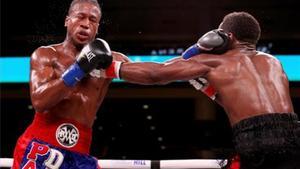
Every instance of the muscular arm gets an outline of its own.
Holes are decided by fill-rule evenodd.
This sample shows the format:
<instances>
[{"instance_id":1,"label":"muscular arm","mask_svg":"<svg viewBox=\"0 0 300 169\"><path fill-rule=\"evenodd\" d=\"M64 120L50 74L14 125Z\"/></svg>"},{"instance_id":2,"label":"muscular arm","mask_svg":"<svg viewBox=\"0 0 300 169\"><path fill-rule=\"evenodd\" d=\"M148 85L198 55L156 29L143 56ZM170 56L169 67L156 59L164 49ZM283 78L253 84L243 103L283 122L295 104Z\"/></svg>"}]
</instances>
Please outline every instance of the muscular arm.
<instances>
[{"instance_id":1,"label":"muscular arm","mask_svg":"<svg viewBox=\"0 0 300 169\"><path fill-rule=\"evenodd\" d=\"M145 84L164 84L169 83L176 80L187 80L195 78L204 75L210 71L210 67L207 66L198 62L194 59L185 60L180 58L177 58L173 60L165 63L144 62L136 63L123 63L120 70L122 79L132 83Z\"/></svg>"},{"instance_id":2,"label":"muscular arm","mask_svg":"<svg viewBox=\"0 0 300 169\"><path fill-rule=\"evenodd\" d=\"M71 89L65 86L59 75L57 76L54 68L52 62L53 55L57 55L53 49L49 48L39 48L32 54L31 61L30 89L31 98L33 106L37 112L42 112L46 111L57 104L65 97L71 92Z\"/></svg>"},{"instance_id":3,"label":"muscular arm","mask_svg":"<svg viewBox=\"0 0 300 169\"><path fill-rule=\"evenodd\" d=\"M179 57L175 57L168 60L163 63L170 63L178 60L182 60L184 58L181 56L177 56Z\"/></svg>"}]
</instances>

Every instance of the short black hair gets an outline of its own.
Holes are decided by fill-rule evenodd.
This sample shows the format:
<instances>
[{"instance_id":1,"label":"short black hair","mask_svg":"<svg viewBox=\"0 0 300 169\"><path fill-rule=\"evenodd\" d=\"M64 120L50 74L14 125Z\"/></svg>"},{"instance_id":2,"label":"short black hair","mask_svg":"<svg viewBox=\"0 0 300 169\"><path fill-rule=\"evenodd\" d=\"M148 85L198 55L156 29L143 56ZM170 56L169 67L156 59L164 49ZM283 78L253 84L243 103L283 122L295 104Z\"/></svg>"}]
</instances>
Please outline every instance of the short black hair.
<instances>
[{"instance_id":1,"label":"short black hair","mask_svg":"<svg viewBox=\"0 0 300 169\"><path fill-rule=\"evenodd\" d=\"M94 4L99 10L101 14L101 8L97 0L73 0L70 5L68 12L68 14L70 14L74 5L78 3L89 3Z\"/></svg>"},{"instance_id":2,"label":"short black hair","mask_svg":"<svg viewBox=\"0 0 300 169\"><path fill-rule=\"evenodd\" d=\"M237 40L245 42L248 42L252 44L257 44L261 34L261 29L258 21L250 14L246 12L234 12L227 14L223 19L222 23L219 28L223 29L224 31L229 33L229 32L233 33Z\"/></svg>"}]
</instances>

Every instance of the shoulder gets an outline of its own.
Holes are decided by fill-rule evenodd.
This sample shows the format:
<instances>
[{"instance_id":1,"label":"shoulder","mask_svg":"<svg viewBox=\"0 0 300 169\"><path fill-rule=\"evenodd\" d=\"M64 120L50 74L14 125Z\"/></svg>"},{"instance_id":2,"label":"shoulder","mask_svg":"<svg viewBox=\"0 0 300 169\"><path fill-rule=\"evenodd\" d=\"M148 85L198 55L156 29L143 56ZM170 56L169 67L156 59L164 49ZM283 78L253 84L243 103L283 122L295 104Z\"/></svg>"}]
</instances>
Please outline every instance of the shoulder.
<instances>
[{"instance_id":1,"label":"shoulder","mask_svg":"<svg viewBox=\"0 0 300 169\"><path fill-rule=\"evenodd\" d=\"M256 55L260 57L262 57L266 59L272 59L270 60L275 59L275 60L278 59L274 56L270 54L263 52L257 51L257 54Z\"/></svg>"},{"instance_id":2,"label":"shoulder","mask_svg":"<svg viewBox=\"0 0 300 169\"><path fill-rule=\"evenodd\" d=\"M262 52L257 52L256 56L261 60L265 61L266 62L270 65L274 65L281 66L281 61L280 63L279 59L274 56L273 55Z\"/></svg>"},{"instance_id":3,"label":"shoulder","mask_svg":"<svg viewBox=\"0 0 300 169\"><path fill-rule=\"evenodd\" d=\"M279 61L276 57L270 54L258 51L256 55L257 56L263 59L269 60L272 61Z\"/></svg>"},{"instance_id":4,"label":"shoulder","mask_svg":"<svg viewBox=\"0 0 300 169\"><path fill-rule=\"evenodd\" d=\"M31 60L34 61L49 61L53 59L58 57L59 56L57 50L58 45L50 45L46 46L41 46L34 51L31 56Z\"/></svg>"}]
</instances>

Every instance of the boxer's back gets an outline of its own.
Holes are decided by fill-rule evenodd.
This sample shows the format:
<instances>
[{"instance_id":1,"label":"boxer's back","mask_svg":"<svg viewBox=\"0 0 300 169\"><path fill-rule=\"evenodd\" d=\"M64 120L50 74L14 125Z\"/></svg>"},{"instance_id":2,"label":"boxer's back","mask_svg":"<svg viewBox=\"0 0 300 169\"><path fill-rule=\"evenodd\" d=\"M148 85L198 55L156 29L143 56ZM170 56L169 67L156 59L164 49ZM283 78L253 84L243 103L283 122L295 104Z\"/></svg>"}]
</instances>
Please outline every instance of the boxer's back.
<instances>
[{"instance_id":1,"label":"boxer's back","mask_svg":"<svg viewBox=\"0 0 300 169\"><path fill-rule=\"evenodd\" d=\"M289 93L288 81L279 61L270 55L264 53L253 51L245 51L238 49L231 51L224 55L221 64L208 74L209 80L217 90L219 94L217 98L220 103L223 106L227 113L232 125L243 119L257 115L269 113L284 113L293 112L293 109Z\"/></svg>"}]
</instances>

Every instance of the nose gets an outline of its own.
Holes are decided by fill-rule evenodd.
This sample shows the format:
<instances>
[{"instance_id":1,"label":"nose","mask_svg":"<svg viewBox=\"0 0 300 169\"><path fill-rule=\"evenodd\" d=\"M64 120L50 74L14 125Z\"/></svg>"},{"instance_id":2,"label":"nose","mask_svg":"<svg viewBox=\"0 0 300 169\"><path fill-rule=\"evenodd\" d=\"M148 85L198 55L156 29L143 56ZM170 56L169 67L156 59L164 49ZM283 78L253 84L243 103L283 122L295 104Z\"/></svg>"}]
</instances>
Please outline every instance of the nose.
<instances>
[{"instance_id":1,"label":"nose","mask_svg":"<svg viewBox=\"0 0 300 169\"><path fill-rule=\"evenodd\" d=\"M82 19L81 23L80 21L80 26L83 28L88 29L90 24L90 22L88 18L84 18L86 19Z\"/></svg>"}]
</instances>

